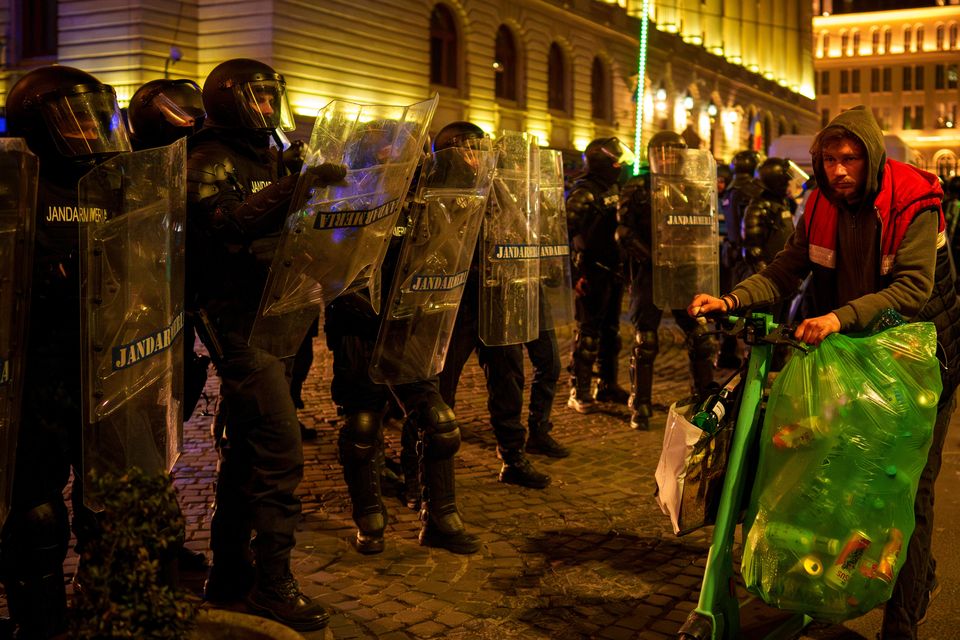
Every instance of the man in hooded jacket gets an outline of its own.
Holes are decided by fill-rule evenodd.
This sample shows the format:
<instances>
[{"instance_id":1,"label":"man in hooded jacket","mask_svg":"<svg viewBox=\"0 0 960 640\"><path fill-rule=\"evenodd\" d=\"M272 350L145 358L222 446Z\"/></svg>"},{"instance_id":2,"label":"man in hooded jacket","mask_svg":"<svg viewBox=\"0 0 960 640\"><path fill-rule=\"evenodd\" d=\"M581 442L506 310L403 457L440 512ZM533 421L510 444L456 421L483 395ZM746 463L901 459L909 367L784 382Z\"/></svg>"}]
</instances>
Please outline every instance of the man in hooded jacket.
<instances>
[{"instance_id":1,"label":"man in hooded jacket","mask_svg":"<svg viewBox=\"0 0 960 640\"><path fill-rule=\"evenodd\" d=\"M687 311L692 315L731 311L741 306L763 306L793 294L806 274L812 273L812 302L815 313L796 328L795 337L810 344L818 344L833 332L863 331L882 310L890 307L909 320L933 322L937 329L943 387L927 461L920 478L914 507L916 526L906 551L906 558L886 607L880 637L884 640L917 638L917 626L938 588L931 549L934 483L940 469L943 444L953 409L960 362L960 302L955 294L941 206L942 191L936 176L886 157L881 129L868 109L859 105L842 113L815 137L811 152L818 188L813 191L796 228L785 247L763 271L736 285L731 293L718 298L703 294L695 295Z\"/></svg>"}]
</instances>

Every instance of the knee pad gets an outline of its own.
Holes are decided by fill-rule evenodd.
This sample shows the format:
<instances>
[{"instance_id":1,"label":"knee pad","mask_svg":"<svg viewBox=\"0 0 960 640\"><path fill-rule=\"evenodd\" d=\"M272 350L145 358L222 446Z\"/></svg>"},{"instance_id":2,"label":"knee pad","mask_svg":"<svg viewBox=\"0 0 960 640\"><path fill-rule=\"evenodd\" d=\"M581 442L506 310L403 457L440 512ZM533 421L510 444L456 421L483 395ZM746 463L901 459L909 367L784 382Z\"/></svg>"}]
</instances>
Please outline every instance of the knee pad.
<instances>
[{"instance_id":1,"label":"knee pad","mask_svg":"<svg viewBox=\"0 0 960 640\"><path fill-rule=\"evenodd\" d=\"M361 411L347 417L339 432L338 442L340 453L341 463L352 462L366 462L373 459L379 447L382 436L380 414L367 411Z\"/></svg>"},{"instance_id":2,"label":"knee pad","mask_svg":"<svg viewBox=\"0 0 960 640\"><path fill-rule=\"evenodd\" d=\"M433 459L444 459L452 457L460 447L460 434L454 411L444 404L425 404L418 410L419 418L419 428L423 434L424 448L425 457Z\"/></svg>"},{"instance_id":3,"label":"knee pad","mask_svg":"<svg viewBox=\"0 0 960 640\"><path fill-rule=\"evenodd\" d=\"M25 571L42 575L61 568L68 549L70 530L66 505L62 503L50 502L35 506L20 517L16 523L8 522L9 531L3 540L2 567L4 575L18 575Z\"/></svg>"},{"instance_id":4,"label":"knee pad","mask_svg":"<svg viewBox=\"0 0 960 640\"><path fill-rule=\"evenodd\" d=\"M596 359L599 351L599 340L595 335L579 333L575 345L575 357L584 361L593 363Z\"/></svg>"},{"instance_id":5,"label":"knee pad","mask_svg":"<svg viewBox=\"0 0 960 640\"><path fill-rule=\"evenodd\" d=\"M655 331L640 331L635 334L635 340L634 353L639 363L653 363L659 351L659 346L658 333Z\"/></svg>"}]
</instances>

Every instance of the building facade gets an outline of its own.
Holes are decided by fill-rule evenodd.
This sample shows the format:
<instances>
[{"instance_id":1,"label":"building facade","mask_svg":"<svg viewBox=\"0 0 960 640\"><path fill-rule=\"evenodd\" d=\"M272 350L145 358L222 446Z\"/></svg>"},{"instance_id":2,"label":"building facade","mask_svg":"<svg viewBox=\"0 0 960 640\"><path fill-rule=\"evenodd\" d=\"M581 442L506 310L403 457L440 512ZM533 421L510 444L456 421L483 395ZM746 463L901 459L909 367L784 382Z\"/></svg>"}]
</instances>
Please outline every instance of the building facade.
<instances>
[{"instance_id":1,"label":"building facade","mask_svg":"<svg viewBox=\"0 0 960 640\"><path fill-rule=\"evenodd\" d=\"M27 69L52 62L79 67L116 87L122 105L142 82L167 75L201 81L218 62L233 57L251 57L269 63L286 77L300 137L306 137L317 110L331 99L400 104L422 100L437 92L441 98L432 130L454 120L469 119L491 133L501 129L526 130L538 136L543 144L562 149L582 149L594 137L615 135L634 141L641 0L9 0L0 7L0 21L6 34L0 78L0 100L14 80ZM806 0L707 0L699 2L652 3L644 98L644 136L671 127L724 160L743 147L763 149L780 133L808 133L816 128L810 26L811 6Z\"/></svg>"},{"instance_id":2,"label":"building facade","mask_svg":"<svg viewBox=\"0 0 960 640\"><path fill-rule=\"evenodd\" d=\"M914 163L945 178L959 174L960 126L958 122L960 98L960 0L927 1L927 6L896 10L832 13L833 6L841 3L821 1L814 4L818 13L813 20L817 85L817 105L822 125L845 109L860 104L869 105L885 133L898 135L911 149ZM860 3L857 8L865 8L870 3Z\"/></svg>"}]
</instances>

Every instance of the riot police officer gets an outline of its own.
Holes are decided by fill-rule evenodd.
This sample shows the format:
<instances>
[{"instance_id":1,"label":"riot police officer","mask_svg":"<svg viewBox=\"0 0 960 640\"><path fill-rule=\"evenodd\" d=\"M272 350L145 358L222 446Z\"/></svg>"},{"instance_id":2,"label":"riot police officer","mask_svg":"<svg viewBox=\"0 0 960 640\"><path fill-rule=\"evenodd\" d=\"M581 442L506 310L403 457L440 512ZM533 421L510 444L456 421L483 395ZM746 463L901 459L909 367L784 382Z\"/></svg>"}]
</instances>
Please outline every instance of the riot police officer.
<instances>
[{"instance_id":1,"label":"riot police officer","mask_svg":"<svg viewBox=\"0 0 960 640\"><path fill-rule=\"evenodd\" d=\"M728 257L731 282L736 283L747 277L749 273L742 261L742 222L744 210L751 199L759 194L760 188L755 179L756 170L762 159L758 152L750 150L743 150L736 153L731 161L730 166L733 172L733 179L729 186L727 195L719 200L721 211L725 218L727 231L727 242L723 254Z\"/></svg>"},{"instance_id":2,"label":"riot police officer","mask_svg":"<svg viewBox=\"0 0 960 640\"><path fill-rule=\"evenodd\" d=\"M400 404L406 418L403 425L401 458L405 477L405 500L412 509L419 505L422 524L418 539L421 545L446 549L457 554L473 554L480 548L476 537L467 532L456 503L454 457L460 445L460 431L453 411L441 396L437 377L389 386L372 382L369 369L382 318L378 316L365 293L352 292L340 296L326 306L324 331L328 348L333 352L333 375L331 394L343 419L338 438L339 457L352 504L352 516L357 528L354 544L359 553L374 554L383 551L387 514L382 498L381 478L384 468L384 449L382 425L389 401L393 398ZM396 226L383 265L382 278L389 284L396 270L402 241L414 225L410 215L416 211L409 198ZM382 298L387 298L389 285L382 289ZM381 300L381 308L388 308L387 300Z\"/></svg>"},{"instance_id":3,"label":"riot police officer","mask_svg":"<svg viewBox=\"0 0 960 640\"><path fill-rule=\"evenodd\" d=\"M521 421L524 381L522 345L488 346L479 339L480 305L479 253L475 249L443 369L440 374L440 390L445 402L455 408L457 387L463 368L471 353L475 351L486 378L490 419L497 442L497 451L502 463L498 478L500 482L540 489L546 488L550 482L549 475L538 472L526 455L525 449L527 434ZM456 121L443 127L434 139L433 147L435 152L451 147L463 145L465 141L482 138L486 135L480 127L468 121Z\"/></svg>"},{"instance_id":4,"label":"riot police officer","mask_svg":"<svg viewBox=\"0 0 960 640\"><path fill-rule=\"evenodd\" d=\"M212 564L204 595L211 602L245 601L249 609L302 631L325 627L329 613L301 592L289 564L301 508L295 492L303 473L303 453L296 412L289 390L289 363L248 343L269 267L298 177L287 173L279 153L279 130L293 130L293 121L282 76L267 64L251 59L231 59L214 68L203 84L203 102L207 115L203 129L191 138L188 156L188 241L196 256L188 262L188 288L194 292L199 332L213 359L221 382L221 393L229 409L226 425L229 446L221 452L215 511L211 524ZM326 185L344 178L345 169L332 165L320 165L304 177Z\"/></svg>"},{"instance_id":5,"label":"riot police officer","mask_svg":"<svg viewBox=\"0 0 960 640\"><path fill-rule=\"evenodd\" d=\"M623 293L620 252L614 236L617 225L617 210L620 194L618 180L623 166L629 163L630 150L616 138L598 138L589 143L584 152L586 174L575 182L566 202L574 268L577 328L571 361L572 387L567 406L580 413L589 413L595 410L597 401L626 402L629 395L617 382L617 357L620 349L619 316ZM599 367L599 382L595 396L590 395L594 363Z\"/></svg>"},{"instance_id":6,"label":"riot police officer","mask_svg":"<svg viewBox=\"0 0 960 640\"><path fill-rule=\"evenodd\" d=\"M203 107L201 88L194 82L187 79L158 79L147 82L137 89L131 97L127 111L131 142L135 151L169 145L183 137L189 137L200 130L206 115ZM207 377L209 357L197 354L194 350L196 336L193 315L188 313L185 318L184 329L184 389L183 410L184 420L189 419L201 396Z\"/></svg>"},{"instance_id":7,"label":"riot police officer","mask_svg":"<svg viewBox=\"0 0 960 640\"><path fill-rule=\"evenodd\" d=\"M635 329L635 340L630 365L632 388L629 403L632 412L630 424L633 429L644 430L649 429L649 420L652 415L652 390L654 363L659 350L658 328L664 311L653 304L653 279L651 253L652 211L651 189L648 180L649 176L641 176L626 186L618 211L617 240L630 260L631 281L629 314ZM686 333L689 364L695 392L702 392L713 382L712 341L682 309L672 309L671 312L680 328ZM673 131L661 131L652 136L648 145L648 157L659 156L661 168L673 163L679 168L686 145L681 137Z\"/></svg>"},{"instance_id":8,"label":"riot police officer","mask_svg":"<svg viewBox=\"0 0 960 640\"><path fill-rule=\"evenodd\" d=\"M19 626L18 638L48 638L66 631L66 607L63 566L71 534L63 492L73 466L73 526L80 550L98 530L94 515L83 506L81 450L81 363L79 255L79 226L94 213L78 207L78 180L100 161L130 149L127 131L122 123L114 89L84 71L66 66L47 66L28 72L10 89L6 103L9 133L23 138L40 161L31 310L21 426L18 441L11 510L0 541L0 578L5 586L11 618Z\"/></svg>"},{"instance_id":9,"label":"riot police officer","mask_svg":"<svg viewBox=\"0 0 960 640\"><path fill-rule=\"evenodd\" d=\"M743 258L751 273L760 273L783 247L794 228L793 219L796 203L788 194L790 179L788 161L780 158L766 158L757 169L757 179L763 188L761 193L750 200L743 213L741 236Z\"/></svg>"}]
</instances>

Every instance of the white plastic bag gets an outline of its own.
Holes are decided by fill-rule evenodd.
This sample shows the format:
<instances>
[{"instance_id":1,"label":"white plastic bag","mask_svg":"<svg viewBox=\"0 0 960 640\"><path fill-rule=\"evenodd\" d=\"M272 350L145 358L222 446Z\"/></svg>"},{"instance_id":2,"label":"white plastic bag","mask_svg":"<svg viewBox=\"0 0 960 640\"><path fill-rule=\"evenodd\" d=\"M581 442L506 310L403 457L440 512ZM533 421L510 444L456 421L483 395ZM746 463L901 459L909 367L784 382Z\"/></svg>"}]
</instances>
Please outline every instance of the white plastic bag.
<instances>
[{"instance_id":1,"label":"white plastic bag","mask_svg":"<svg viewBox=\"0 0 960 640\"><path fill-rule=\"evenodd\" d=\"M693 425L687 418L694 405L688 404L678 406L674 402L669 408L661 454L655 474L658 489L656 499L663 513L670 516L674 533L679 534L681 530L680 521L684 485L690 457L699 441L706 433Z\"/></svg>"}]
</instances>

